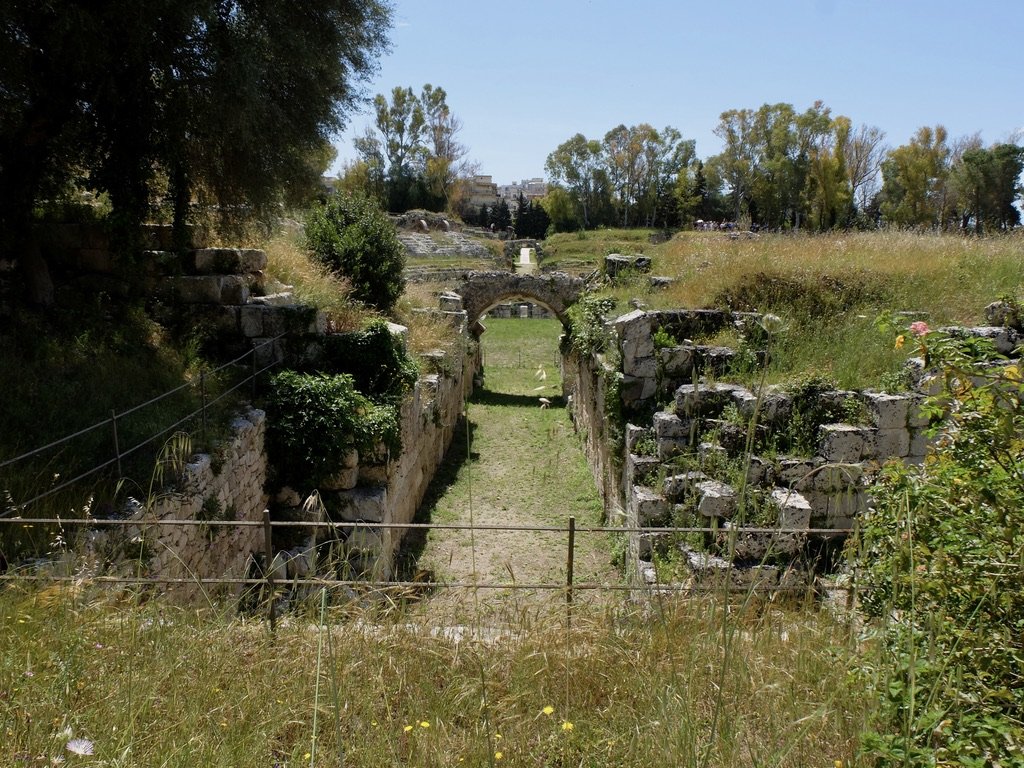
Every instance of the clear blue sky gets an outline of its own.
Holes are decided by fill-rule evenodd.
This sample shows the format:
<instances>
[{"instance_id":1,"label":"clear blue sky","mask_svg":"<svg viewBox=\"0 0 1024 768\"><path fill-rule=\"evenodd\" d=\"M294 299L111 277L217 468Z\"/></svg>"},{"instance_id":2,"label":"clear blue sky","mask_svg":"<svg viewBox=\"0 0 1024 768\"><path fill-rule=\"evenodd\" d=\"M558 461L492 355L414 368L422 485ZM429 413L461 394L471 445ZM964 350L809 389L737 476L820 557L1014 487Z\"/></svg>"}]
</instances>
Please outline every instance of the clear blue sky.
<instances>
[{"instance_id":1,"label":"clear blue sky","mask_svg":"<svg viewBox=\"0 0 1024 768\"><path fill-rule=\"evenodd\" d=\"M986 144L1007 139L1024 127L1024 0L728 0L723 2L680 0L515 0L511 2L393 0L392 52L382 58L378 75L368 84L367 94L389 93L396 84L419 90L426 82L446 89L450 108L464 122L461 138L482 172L501 184L544 174L544 160L553 149L577 132L598 140L619 123L671 125L696 142L699 158L719 153L722 143L712 134L722 111L787 101L801 112L819 98L837 114L883 129L890 147L906 143L918 126L944 124L952 138L979 132ZM351 139L373 121L370 109L350 115L348 129L337 138L338 164L355 157Z\"/></svg>"}]
</instances>

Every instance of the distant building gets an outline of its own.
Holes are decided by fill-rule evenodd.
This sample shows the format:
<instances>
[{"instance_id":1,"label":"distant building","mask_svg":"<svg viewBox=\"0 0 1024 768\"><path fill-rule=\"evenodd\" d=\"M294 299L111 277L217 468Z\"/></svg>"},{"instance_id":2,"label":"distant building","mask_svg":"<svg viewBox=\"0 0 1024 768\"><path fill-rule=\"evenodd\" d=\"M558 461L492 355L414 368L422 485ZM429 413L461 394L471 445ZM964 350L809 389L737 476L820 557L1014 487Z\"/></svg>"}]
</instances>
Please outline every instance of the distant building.
<instances>
[{"instance_id":1,"label":"distant building","mask_svg":"<svg viewBox=\"0 0 1024 768\"><path fill-rule=\"evenodd\" d=\"M498 189L496 184L492 182L492 177L488 175L477 175L470 178L468 189L468 204L478 209L485 205L490 208L497 204L498 200Z\"/></svg>"},{"instance_id":2,"label":"distant building","mask_svg":"<svg viewBox=\"0 0 1024 768\"><path fill-rule=\"evenodd\" d=\"M504 199L513 211L521 193L526 200L534 200L544 197L547 193L547 185L543 178L532 178L506 185L497 186L497 197Z\"/></svg>"}]
</instances>

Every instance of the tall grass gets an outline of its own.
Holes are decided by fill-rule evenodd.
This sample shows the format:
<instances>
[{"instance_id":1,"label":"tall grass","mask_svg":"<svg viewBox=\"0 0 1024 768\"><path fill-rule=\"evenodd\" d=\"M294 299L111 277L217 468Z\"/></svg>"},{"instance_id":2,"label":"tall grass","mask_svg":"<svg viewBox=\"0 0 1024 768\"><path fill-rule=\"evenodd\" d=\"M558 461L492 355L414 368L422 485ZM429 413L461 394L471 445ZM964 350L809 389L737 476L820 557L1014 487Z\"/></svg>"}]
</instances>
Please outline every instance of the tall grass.
<instances>
[{"instance_id":1,"label":"tall grass","mask_svg":"<svg viewBox=\"0 0 1024 768\"><path fill-rule=\"evenodd\" d=\"M714 766L818 766L853 761L854 735L865 717L859 694L838 662L848 634L827 616L763 603L727 614L737 629L722 694L718 692L719 609L706 600L664 604L659 611L577 609L568 651L561 617L538 616L529 624L483 638L454 639L424 626L371 612L329 616L329 629L310 633L309 620L296 615L271 635L264 626L228 615L101 595L83 585L73 590L8 588L0 596L0 616L6 641L0 664L0 764L64 756L79 765L337 766L343 748L345 766L418 765L618 766L693 765L705 751ZM93 741L95 755L77 759L64 749L70 734ZM481 669L487 682L487 707L493 734L485 733L480 687ZM715 734L709 730L717 696L725 697ZM314 718L320 720L315 761L311 760ZM431 616L431 626L444 625L444 616ZM313 703L319 682L319 710Z\"/></svg>"}]
</instances>

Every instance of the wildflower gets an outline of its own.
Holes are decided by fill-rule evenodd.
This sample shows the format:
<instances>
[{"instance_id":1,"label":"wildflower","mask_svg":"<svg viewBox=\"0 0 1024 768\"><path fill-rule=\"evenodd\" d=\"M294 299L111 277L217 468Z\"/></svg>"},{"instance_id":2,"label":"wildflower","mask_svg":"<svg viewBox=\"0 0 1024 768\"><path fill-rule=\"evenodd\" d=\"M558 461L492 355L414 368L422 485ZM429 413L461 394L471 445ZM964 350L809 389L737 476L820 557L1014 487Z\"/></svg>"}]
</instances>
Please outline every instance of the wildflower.
<instances>
[{"instance_id":1,"label":"wildflower","mask_svg":"<svg viewBox=\"0 0 1024 768\"><path fill-rule=\"evenodd\" d=\"M905 340L905 336L902 334L898 335L895 341L894 349L899 350L904 346Z\"/></svg>"},{"instance_id":2,"label":"wildflower","mask_svg":"<svg viewBox=\"0 0 1024 768\"><path fill-rule=\"evenodd\" d=\"M413 730L413 726L411 725L405 725L403 729L403 731L407 733Z\"/></svg>"},{"instance_id":3,"label":"wildflower","mask_svg":"<svg viewBox=\"0 0 1024 768\"><path fill-rule=\"evenodd\" d=\"M834 768L843 768L843 761L838 759L834 761Z\"/></svg>"},{"instance_id":4,"label":"wildflower","mask_svg":"<svg viewBox=\"0 0 1024 768\"><path fill-rule=\"evenodd\" d=\"M311 758L311 754L310 752L306 752L305 754L304 752L303 759L306 760L307 760Z\"/></svg>"},{"instance_id":5,"label":"wildflower","mask_svg":"<svg viewBox=\"0 0 1024 768\"><path fill-rule=\"evenodd\" d=\"M920 337L929 333L930 329L927 323L923 321L916 321L910 325L910 331L916 336Z\"/></svg>"},{"instance_id":6,"label":"wildflower","mask_svg":"<svg viewBox=\"0 0 1024 768\"><path fill-rule=\"evenodd\" d=\"M1016 365L1011 365L1004 368L1004 374L1006 378L1012 381L1021 381L1022 378L1020 368Z\"/></svg>"},{"instance_id":7,"label":"wildflower","mask_svg":"<svg viewBox=\"0 0 1024 768\"><path fill-rule=\"evenodd\" d=\"M88 740L81 738L76 738L68 741L66 745L66 749L74 754L81 755L92 755L94 751L94 743Z\"/></svg>"},{"instance_id":8,"label":"wildflower","mask_svg":"<svg viewBox=\"0 0 1024 768\"><path fill-rule=\"evenodd\" d=\"M568 721L564 721L561 727L564 732L571 732L574 728L574 724Z\"/></svg>"},{"instance_id":9,"label":"wildflower","mask_svg":"<svg viewBox=\"0 0 1024 768\"><path fill-rule=\"evenodd\" d=\"M420 727L425 729L430 727L430 722L428 721L422 721L419 723Z\"/></svg>"},{"instance_id":10,"label":"wildflower","mask_svg":"<svg viewBox=\"0 0 1024 768\"><path fill-rule=\"evenodd\" d=\"M555 711L553 706L549 705L547 705L542 710L543 714L551 716L550 715Z\"/></svg>"},{"instance_id":11,"label":"wildflower","mask_svg":"<svg viewBox=\"0 0 1024 768\"><path fill-rule=\"evenodd\" d=\"M494 760L499 761L503 759L503 753L500 751L496 751L494 754Z\"/></svg>"},{"instance_id":12,"label":"wildflower","mask_svg":"<svg viewBox=\"0 0 1024 768\"><path fill-rule=\"evenodd\" d=\"M502 739L502 735L499 733L495 733L495 740L497 741Z\"/></svg>"}]
</instances>

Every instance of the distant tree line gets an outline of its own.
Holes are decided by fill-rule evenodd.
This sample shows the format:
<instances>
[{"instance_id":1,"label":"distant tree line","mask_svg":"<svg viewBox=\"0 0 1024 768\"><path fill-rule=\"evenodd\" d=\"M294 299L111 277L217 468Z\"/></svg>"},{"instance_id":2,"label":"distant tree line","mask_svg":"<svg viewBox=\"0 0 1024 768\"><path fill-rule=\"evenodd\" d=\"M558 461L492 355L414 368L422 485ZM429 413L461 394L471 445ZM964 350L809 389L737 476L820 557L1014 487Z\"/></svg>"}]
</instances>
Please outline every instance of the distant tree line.
<instances>
[{"instance_id":1,"label":"distant tree line","mask_svg":"<svg viewBox=\"0 0 1024 768\"><path fill-rule=\"evenodd\" d=\"M693 140L685 140L671 126L659 131L646 124L611 129L600 142L577 133L549 154L545 167L552 184L543 203L555 230L567 231L605 226L681 227L700 221L728 221L771 230L807 229L815 231L888 225L920 229L959 230L979 233L1005 230L1020 224L1021 173L1024 168L1024 147L1008 142L984 146L977 134L950 142L944 127L920 128L908 144L889 150L880 129L864 125L854 128L849 118L835 115L820 101L801 113L786 103L723 112L714 133L723 141L723 151L703 161L697 159Z\"/></svg>"}]
</instances>

